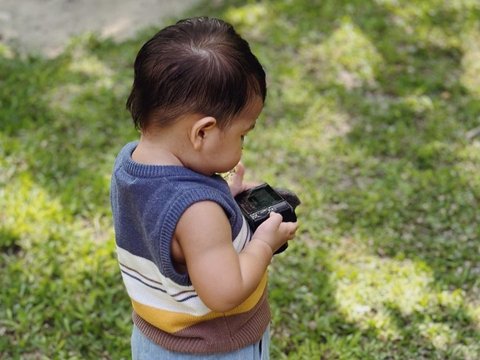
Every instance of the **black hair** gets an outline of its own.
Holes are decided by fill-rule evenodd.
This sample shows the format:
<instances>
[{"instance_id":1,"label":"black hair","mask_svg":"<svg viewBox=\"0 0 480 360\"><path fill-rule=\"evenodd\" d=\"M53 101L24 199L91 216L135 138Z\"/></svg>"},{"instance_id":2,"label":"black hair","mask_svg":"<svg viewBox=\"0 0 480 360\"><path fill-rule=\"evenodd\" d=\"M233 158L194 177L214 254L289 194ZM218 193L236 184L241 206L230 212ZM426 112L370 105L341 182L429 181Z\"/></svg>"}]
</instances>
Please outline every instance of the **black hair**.
<instances>
[{"instance_id":1,"label":"black hair","mask_svg":"<svg viewBox=\"0 0 480 360\"><path fill-rule=\"evenodd\" d=\"M183 115L196 114L215 117L220 127L225 128L235 116L239 114L257 95L264 103L266 96L266 88L265 73L259 61L251 51L249 44L236 32L232 25L220 19L204 17L198 17L181 20L174 25L169 26L160 31L144 44L137 55L134 65L134 80L131 92L126 104L138 129L145 129L152 125L168 125Z\"/></svg>"}]
</instances>

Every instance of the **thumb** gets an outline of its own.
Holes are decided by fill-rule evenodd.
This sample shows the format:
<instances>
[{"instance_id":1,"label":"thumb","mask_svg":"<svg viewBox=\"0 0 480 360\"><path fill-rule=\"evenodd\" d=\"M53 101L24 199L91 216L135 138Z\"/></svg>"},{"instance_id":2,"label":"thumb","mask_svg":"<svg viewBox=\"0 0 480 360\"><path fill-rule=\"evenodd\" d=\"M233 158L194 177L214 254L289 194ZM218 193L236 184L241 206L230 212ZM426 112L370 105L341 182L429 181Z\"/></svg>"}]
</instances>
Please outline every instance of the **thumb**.
<instances>
[{"instance_id":1,"label":"thumb","mask_svg":"<svg viewBox=\"0 0 480 360\"><path fill-rule=\"evenodd\" d=\"M231 182L232 186L237 188L241 188L243 183L244 173L245 175L245 168L244 166L240 161L235 168L233 176Z\"/></svg>"},{"instance_id":2,"label":"thumb","mask_svg":"<svg viewBox=\"0 0 480 360\"><path fill-rule=\"evenodd\" d=\"M278 213L272 211L269 215L269 219L271 219L271 223L272 222L277 226L278 226L282 223L283 219L282 215Z\"/></svg>"}]
</instances>

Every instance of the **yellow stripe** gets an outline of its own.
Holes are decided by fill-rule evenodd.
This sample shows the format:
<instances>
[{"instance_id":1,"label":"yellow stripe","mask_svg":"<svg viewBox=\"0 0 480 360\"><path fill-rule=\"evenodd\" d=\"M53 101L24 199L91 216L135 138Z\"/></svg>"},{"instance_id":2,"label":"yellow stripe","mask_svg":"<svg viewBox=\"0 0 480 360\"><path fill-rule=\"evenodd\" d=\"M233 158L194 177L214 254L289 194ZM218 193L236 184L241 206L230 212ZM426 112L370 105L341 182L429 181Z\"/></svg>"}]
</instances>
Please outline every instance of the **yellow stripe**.
<instances>
[{"instance_id":1,"label":"yellow stripe","mask_svg":"<svg viewBox=\"0 0 480 360\"><path fill-rule=\"evenodd\" d=\"M204 321L213 319L224 316L229 316L244 313L254 308L260 300L267 286L267 273L265 273L260 283L255 291L241 304L235 308L225 313L211 312L202 316L198 316L182 313L168 311L142 304L132 299L132 304L136 313L146 321L158 328L169 333L174 333L181 330Z\"/></svg>"}]
</instances>

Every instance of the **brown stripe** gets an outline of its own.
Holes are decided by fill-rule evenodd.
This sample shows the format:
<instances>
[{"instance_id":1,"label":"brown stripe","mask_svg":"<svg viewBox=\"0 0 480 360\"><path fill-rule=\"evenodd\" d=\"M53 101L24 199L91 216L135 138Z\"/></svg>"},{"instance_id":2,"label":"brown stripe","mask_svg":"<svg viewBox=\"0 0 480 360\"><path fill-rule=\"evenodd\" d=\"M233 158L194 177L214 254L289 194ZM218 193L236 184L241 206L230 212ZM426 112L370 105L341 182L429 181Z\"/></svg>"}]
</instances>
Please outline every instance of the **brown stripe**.
<instances>
[{"instance_id":1,"label":"brown stripe","mask_svg":"<svg viewBox=\"0 0 480 360\"><path fill-rule=\"evenodd\" d=\"M182 330L173 334L167 333L150 324L144 320L134 312L133 317L134 323L144 335L154 342L162 347L171 351L190 353L200 353L204 354L213 353L230 352L260 341L265 331L269 324L271 317L266 291L257 305L248 312L236 315L226 317L226 316L203 322Z\"/></svg>"}]
</instances>

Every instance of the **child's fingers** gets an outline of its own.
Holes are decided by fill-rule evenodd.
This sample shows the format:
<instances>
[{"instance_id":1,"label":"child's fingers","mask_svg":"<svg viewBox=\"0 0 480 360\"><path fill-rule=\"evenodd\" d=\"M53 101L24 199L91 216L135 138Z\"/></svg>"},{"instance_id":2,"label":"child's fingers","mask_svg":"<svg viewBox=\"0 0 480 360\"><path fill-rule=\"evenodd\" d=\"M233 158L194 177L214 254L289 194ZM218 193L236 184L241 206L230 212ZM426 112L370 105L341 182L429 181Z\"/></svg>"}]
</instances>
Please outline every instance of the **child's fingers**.
<instances>
[{"instance_id":1,"label":"child's fingers","mask_svg":"<svg viewBox=\"0 0 480 360\"><path fill-rule=\"evenodd\" d=\"M243 179L245 171L245 167L242 162L240 162L236 165L235 169L235 173L239 175Z\"/></svg>"},{"instance_id":2,"label":"child's fingers","mask_svg":"<svg viewBox=\"0 0 480 360\"><path fill-rule=\"evenodd\" d=\"M272 225L279 227L278 226L282 223L283 219L283 216L282 218L281 214L274 212L270 212L269 217L270 222L271 220Z\"/></svg>"},{"instance_id":3,"label":"child's fingers","mask_svg":"<svg viewBox=\"0 0 480 360\"><path fill-rule=\"evenodd\" d=\"M298 223L296 222L287 222L283 223L279 226L283 227L283 230L287 235L290 240L294 238L297 230L298 230Z\"/></svg>"}]
</instances>

